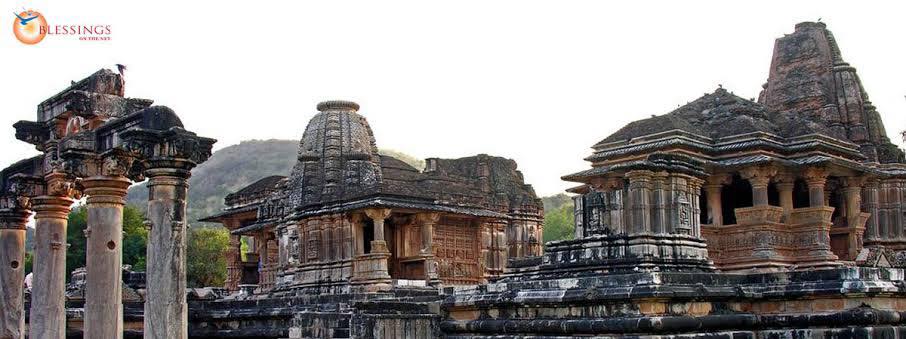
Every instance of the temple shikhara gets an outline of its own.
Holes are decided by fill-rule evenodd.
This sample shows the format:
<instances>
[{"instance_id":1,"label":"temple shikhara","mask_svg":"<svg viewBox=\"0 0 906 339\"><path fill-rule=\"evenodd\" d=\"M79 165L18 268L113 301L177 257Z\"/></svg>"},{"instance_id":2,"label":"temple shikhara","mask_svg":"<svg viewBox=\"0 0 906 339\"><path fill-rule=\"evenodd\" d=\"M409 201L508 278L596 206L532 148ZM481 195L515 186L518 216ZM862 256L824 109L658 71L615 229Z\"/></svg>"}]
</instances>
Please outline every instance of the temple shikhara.
<instances>
[{"instance_id":1,"label":"temple shikhara","mask_svg":"<svg viewBox=\"0 0 906 339\"><path fill-rule=\"evenodd\" d=\"M891 140L854 67L845 61L837 41L824 23L804 22L776 41L767 80L757 98L745 99L721 87L671 111L626 125L592 146L588 168L560 178L573 184L575 231L573 239L542 243L544 213L541 202L511 159L483 154L457 159L428 158L422 170L379 152L365 111L351 101L324 101L303 130L294 168L284 176L268 176L226 196L224 209L198 221L218 223L230 231L226 283L203 294L185 287L185 244L187 181L192 169L211 155L212 140L186 130L176 113L147 99L125 98L122 75L103 69L39 104L37 121L15 122L16 138L34 145L41 154L0 170L0 338L167 338L570 338L906 338L906 156ZM129 185L149 179L147 273L122 275L122 200ZM67 215L73 202L85 196L88 213L86 268L72 275L84 292L67 294L64 283ZM25 223L33 213L36 226L34 276L29 300L23 292Z\"/></svg>"}]
</instances>

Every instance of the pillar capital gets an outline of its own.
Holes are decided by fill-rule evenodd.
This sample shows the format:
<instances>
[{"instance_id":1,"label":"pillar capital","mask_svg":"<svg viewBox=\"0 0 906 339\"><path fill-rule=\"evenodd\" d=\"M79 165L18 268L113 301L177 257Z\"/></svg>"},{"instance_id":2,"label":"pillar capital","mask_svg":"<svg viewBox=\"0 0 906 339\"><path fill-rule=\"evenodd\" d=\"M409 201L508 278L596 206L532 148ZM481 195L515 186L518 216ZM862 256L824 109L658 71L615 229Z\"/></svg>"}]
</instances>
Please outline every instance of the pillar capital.
<instances>
[{"instance_id":1,"label":"pillar capital","mask_svg":"<svg viewBox=\"0 0 906 339\"><path fill-rule=\"evenodd\" d=\"M777 173L777 169L772 166L752 166L744 168L739 171L741 177L749 181L751 185L756 186L767 186L770 181Z\"/></svg>"},{"instance_id":2,"label":"pillar capital","mask_svg":"<svg viewBox=\"0 0 906 339\"><path fill-rule=\"evenodd\" d=\"M420 224L435 224L439 221L440 217L440 212L428 212L426 213L420 213L416 214L416 221Z\"/></svg>"},{"instance_id":3,"label":"pillar capital","mask_svg":"<svg viewBox=\"0 0 906 339\"><path fill-rule=\"evenodd\" d=\"M35 212L35 218L38 219L50 218L59 219L67 219L72 205L75 201L74 199L62 196L48 196L39 196L32 199L32 208Z\"/></svg>"},{"instance_id":4,"label":"pillar capital","mask_svg":"<svg viewBox=\"0 0 906 339\"><path fill-rule=\"evenodd\" d=\"M382 221L388 218L391 213L391 209L383 208L372 208L370 209L365 209L364 212L368 217L376 221L378 220Z\"/></svg>"},{"instance_id":5,"label":"pillar capital","mask_svg":"<svg viewBox=\"0 0 906 339\"><path fill-rule=\"evenodd\" d=\"M846 177L842 178L842 182L844 190L861 190L862 187L866 185L867 179L864 177L850 176L852 177Z\"/></svg>"},{"instance_id":6,"label":"pillar capital","mask_svg":"<svg viewBox=\"0 0 906 339\"><path fill-rule=\"evenodd\" d=\"M0 211L0 229L8 229L25 230L27 221L32 212L28 210L19 208L2 208Z\"/></svg>"},{"instance_id":7,"label":"pillar capital","mask_svg":"<svg viewBox=\"0 0 906 339\"><path fill-rule=\"evenodd\" d=\"M594 190L599 191L609 191L622 189L624 183L622 178L612 177L600 177L592 179L590 185Z\"/></svg>"},{"instance_id":8,"label":"pillar capital","mask_svg":"<svg viewBox=\"0 0 906 339\"><path fill-rule=\"evenodd\" d=\"M109 204L124 205L127 192L132 183L130 180L122 176L94 176L92 177L84 178L81 182L87 197L87 202L89 205L94 204Z\"/></svg>"},{"instance_id":9,"label":"pillar capital","mask_svg":"<svg viewBox=\"0 0 906 339\"><path fill-rule=\"evenodd\" d=\"M732 181L732 176L726 173L722 173L716 174L710 176L705 179L704 186L707 189L713 190L714 189L720 189L721 186L730 184Z\"/></svg>"},{"instance_id":10,"label":"pillar capital","mask_svg":"<svg viewBox=\"0 0 906 339\"><path fill-rule=\"evenodd\" d=\"M819 185L823 186L827 181L828 173L827 169L823 167L811 166L805 169L801 172L801 176L806 182L810 186L815 186Z\"/></svg>"}]
</instances>

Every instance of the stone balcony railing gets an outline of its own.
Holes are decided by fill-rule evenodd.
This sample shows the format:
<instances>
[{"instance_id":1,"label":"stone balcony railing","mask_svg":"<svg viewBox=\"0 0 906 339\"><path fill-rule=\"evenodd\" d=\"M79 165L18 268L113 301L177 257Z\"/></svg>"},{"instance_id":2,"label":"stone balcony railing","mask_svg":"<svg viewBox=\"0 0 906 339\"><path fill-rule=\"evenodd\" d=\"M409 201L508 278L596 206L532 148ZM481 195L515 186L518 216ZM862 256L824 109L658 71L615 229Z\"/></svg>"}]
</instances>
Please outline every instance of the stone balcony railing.
<instances>
[{"instance_id":1,"label":"stone balcony railing","mask_svg":"<svg viewBox=\"0 0 906 339\"><path fill-rule=\"evenodd\" d=\"M793 225L814 224L825 224L830 225L832 216L834 211L834 207L824 206L818 207L809 207L793 209L792 213L790 215L790 219L789 223Z\"/></svg>"},{"instance_id":2,"label":"stone balcony railing","mask_svg":"<svg viewBox=\"0 0 906 339\"><path fill-rule=\"evenodd\" d=\"M779 223L783 216L783 208L775 206L766 205L762 206L758 206L739 208L734 209L734 212L738 225L752 225L768 223Z\"/></svg>"}]
</instances>

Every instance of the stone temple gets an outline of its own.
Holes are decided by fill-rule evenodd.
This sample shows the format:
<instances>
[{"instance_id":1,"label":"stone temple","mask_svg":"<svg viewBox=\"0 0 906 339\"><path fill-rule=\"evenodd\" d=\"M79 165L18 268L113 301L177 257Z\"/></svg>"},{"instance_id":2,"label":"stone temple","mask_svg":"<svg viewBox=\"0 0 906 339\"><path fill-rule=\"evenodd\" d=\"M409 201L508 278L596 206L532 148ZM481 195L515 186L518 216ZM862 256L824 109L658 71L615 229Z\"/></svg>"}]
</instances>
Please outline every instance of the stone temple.
<instances>
[{"instance_id":1,"label":"stone temple","mask_svg":"<svg viewBox=\"0 0 906 339\"><path fill-rule=\"evenodd\" d=\"M296 165L288 176L268 176L226 197L224 210L203 220L220 223L232 233L225 293L186 297L184 274L185 180L194 165L208 158L212 141L185 130L175 113L147 100L122 98L122 80L113 72L101 71L39 105L39 121L16 123L18 138L35 144L43 155L21 161L0 172L0 307L0 338L53 338L72 337L223 338L605 338L906 338L906 184L906 158L891 141L854 68L844 61L836 40L823 23L804 22L776 41L768 79L757 100L746 100L721 87L666 114L630 123L593 146L588 168L561 178L574 183L575 239L540 244L543 212L537 197L510 160L484 155L455 159L429 159L421 170L379 153L371 129L355 103L340 101L323 102L303 133ZM118 274L117 220L126 186L145 177L150 178L148 272L144 284L127 279L127 287L142 291L138 300L123 300L123 277ZM69 203L83 194L89 197L88 267L78 277L85 280L84 303L64 299L60 262ZM24 301L21 286L25 219L34 211L37 227L35 272L46 282L33 287L30 301ZM248 253L240 255L242 241L249 242Z\"/></svg>"},{"instance_id":2,"label":"stone temple","mask_svg":"<svg viewBox=\"0 0 906 339\"><path fill-rule=\"evenodd\" d=\"M524 183L514 161L485 155L456 159L427 159L423 172L395 158L378 154L371 128L355 103L342 101L320 102L317 113L305 129L300 145L297 163L288 177L275 176L264 178L226 197L227 208L221 213L201 220L220 222L233 233L229 258L227 290L236 292L243 283L256 284L255 292L282 295L317 293L386 292L394 285L437 286L475 285L502 276L508 259L537 256L541 254L542 207L532 188ZM243 263L240 258L240 239L243 235L253 241L252 263Z\"/></svg>"}]
</instances>

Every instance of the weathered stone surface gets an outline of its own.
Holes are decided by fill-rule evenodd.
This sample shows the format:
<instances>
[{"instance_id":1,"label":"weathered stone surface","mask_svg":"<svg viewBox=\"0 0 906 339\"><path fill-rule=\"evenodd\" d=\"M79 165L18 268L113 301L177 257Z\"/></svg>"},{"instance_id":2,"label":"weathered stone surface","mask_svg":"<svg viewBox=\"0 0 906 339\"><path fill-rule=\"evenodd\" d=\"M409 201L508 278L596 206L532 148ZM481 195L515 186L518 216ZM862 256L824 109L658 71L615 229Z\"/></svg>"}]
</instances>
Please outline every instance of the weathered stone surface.
<instances>
[{"instance_id":1,"label":"weathered stone surface","mask_svg":"<svg viewBox=\"0 0 906 339\"><path fill-rule=\"evenodd\" d=\"M146 171L146 176L150 179L149 186L150 195L147 215L151 227L147 252L148 284L145 312L145 338L187 338L186 269L185 253L186 249L186 201L188 190L188 169L176 168L155 168Z\"/></svg>"},{"instance_id":2,"label":"weathered stone surface","mask_svg":"<svg viewBox=\"0 0 906 339\"><path fill-rule=\"evenodd\" d=\"M123 236L122 223L124 199L128 188L131 184L130 180L120 177L103 177L99 176L86 178L83 183L87 197L86 262L85 316L85 336L92 338L123 338L122 278L122 242Z\"/></svg>"},{"instance_id":3,"label":"weathered stone surface","mask_svg":"<svg viewBox=\"0 0 906 339\"><path fill-rule=\"evenodd\" d=\"M0 338L25 339L25 321L23 292L25 264L25 226L28 216L26 211L17 211L10 209L0 209L0 309L4 310L0 314Z\"/></svg>"},{"instance_id":4,"label":"weathered stone surface","mask_svg":"<svg viewBox=\"0 0 906 339\"><path fill-rule=\"evenodd\" d=\"M29 325L29 337L38 338L61 338L65 336L66 318L65 300L66 232L70 207L74 201L69 198L57 196L42 196L34 198L33 205L35 213L35 256L33 264L33 281Z\"/></svg>"}]
</instances>

